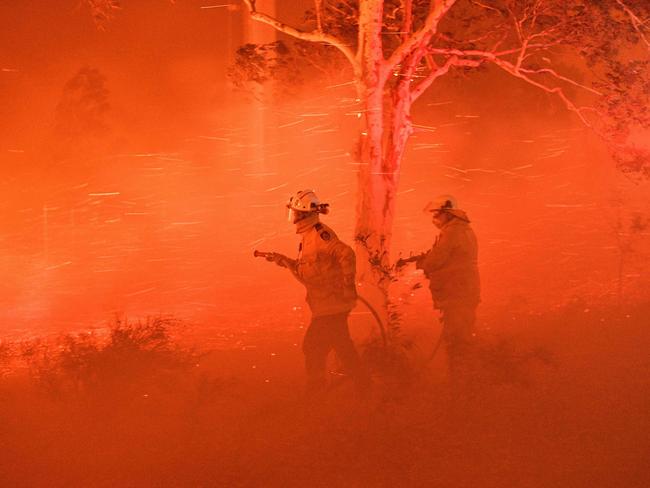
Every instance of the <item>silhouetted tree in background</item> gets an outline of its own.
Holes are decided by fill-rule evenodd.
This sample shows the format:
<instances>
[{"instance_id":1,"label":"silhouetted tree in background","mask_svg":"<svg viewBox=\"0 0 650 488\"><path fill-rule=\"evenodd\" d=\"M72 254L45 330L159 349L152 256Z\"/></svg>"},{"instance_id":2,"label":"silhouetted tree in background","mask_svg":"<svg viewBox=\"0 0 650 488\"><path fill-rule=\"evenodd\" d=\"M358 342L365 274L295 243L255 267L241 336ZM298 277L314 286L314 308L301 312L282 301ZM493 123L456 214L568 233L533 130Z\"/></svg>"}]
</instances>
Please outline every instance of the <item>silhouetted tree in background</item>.
<instances>
[{"instance_id":1,"label":"silhouetted tree in background","mask_svg":"<svg viewBox=\"0 0 650 488\"><path fill-rule=\"evenodd\" d=\"M106 87L106 79L97 68L83 67L66 84L55 112L55 130L58 136L62 138L67 142L83 136L97 136L103 134L108 127L105 118L109 108L108 97L109 93Z\"/></svg>"}]
</instances>

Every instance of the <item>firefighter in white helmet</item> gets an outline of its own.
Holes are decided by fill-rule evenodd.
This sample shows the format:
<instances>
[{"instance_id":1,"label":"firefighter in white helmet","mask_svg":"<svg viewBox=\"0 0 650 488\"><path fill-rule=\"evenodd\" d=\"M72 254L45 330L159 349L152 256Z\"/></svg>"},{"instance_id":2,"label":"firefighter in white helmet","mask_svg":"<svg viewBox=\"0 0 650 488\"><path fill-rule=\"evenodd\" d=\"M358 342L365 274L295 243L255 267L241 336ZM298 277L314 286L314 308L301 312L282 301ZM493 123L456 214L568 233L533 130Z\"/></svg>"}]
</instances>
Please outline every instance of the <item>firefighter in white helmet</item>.
<instances>
[{"instance_id":1,"label":"firefighter in white helmet","mask_svg":"<svg viewBox=\"0 0 650 488\"><path fill-rule=\"evenodd\" d=\"M278 253L267 253L266 259L291 270L301 283L305 285L307 293L306 298L313 317L304 337L303 346L309 391L321 390L326 384L326 362L329 352L334 349L346 372L355 379L357 385L360 389L367 387L368 379L361 366L358 354L350 337L348 326L348 315L355 306L357 297L355 282L355 254L351 247L342 242L331 228L320 222L319 215L328 213L329 205L320 201L312 190L302 190L291 196L287 204L289 220L296 225L296 231L301 237L297 259L292 259Z\"/></svg>"},{"instance_id":2,"label":"firefighter in white helmet","mask_svg":"<svg viewBox=\"0 0 650 488\"><path fill-rule=\"evenodd\" d=\"M473 338L475 332L476 310L480 300L480 282L477 261L478 247L476 237L466 213L458 207L456 199L450 195L441 195L425 206L425 211L432 212L432 222L440 231L432 248L428 251L411 259L402 260L398 265L414 260L417 268L423 270L430 283L430 289L434 307L442 312L443 335L442 340L446 347L451 381L455 385L465 384L471 371Z\"/></svg>"}]
</instances>

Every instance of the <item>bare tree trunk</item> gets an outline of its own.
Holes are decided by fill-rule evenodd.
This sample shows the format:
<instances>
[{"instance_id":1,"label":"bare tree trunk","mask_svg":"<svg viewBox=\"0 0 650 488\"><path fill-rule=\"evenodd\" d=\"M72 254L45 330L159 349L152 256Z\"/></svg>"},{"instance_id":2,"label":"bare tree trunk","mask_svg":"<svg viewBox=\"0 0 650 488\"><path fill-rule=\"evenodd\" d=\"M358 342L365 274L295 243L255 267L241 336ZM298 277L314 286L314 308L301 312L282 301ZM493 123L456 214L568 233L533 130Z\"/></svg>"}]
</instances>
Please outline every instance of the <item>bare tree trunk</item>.
<instances>
[{"instance_id":1,"label":"bare tree trunk","mask_svg":"<svg viewBox=\"0 0 650 488\"><path fill-rule=\"evenodd\" d=\"M358 197L359 206L357 218L356 234L358 240L357 251L359 275L364 287L364 295L380 306L382 315L387 316L389 287L392 279L389 273L392 230L395 214L401 162L411 130L408 99L401 100L391 109L386 108L387 117L383 122L384 132L370 137L371 132L361 135L360 154L359 192Z\"/></svg>"},{"instance_id":2,"label":"bare tree trunk","mask_svg":"<svg viewBox=\"0 0 650 488\"><path fill-rule=\"evenodd\" d=\"M381 34L382 22L382 0L369 0L360 4L359 33L359 43L360 71L357 75L358 99L364 104L361 108L362 117L357 154L359 165L357 220L356 224L358 277L362 287L362 293L377 306L386 322L388 316L388 295L391 278L387 273L389 265L390 249L401 160L411 131L410 116L411 102L408 79L391 86L386 81L389 73L384 62ZM384 88L389 86L391 93L387 96Z\"/></svg>"},{"instance_id":3,"label":"bare tree trunk","mask_svg":"<svg viewBox=\"0 0 650 488\"><path fill-rule=\"evenodd\" d=\"M387 181L384 177L384 92L385 76L383 68L383 53L381 33L383 10L383 2L379 0L369 0L360 3L358 48L359 70L356 74L358 98L363 105L360 108L362 114L357 153L359 165L358 195L356 228L358 281L362 283L364 296L379 306L381 314L386 317L388 289L377 272L376 265L387 261L388 256L385 247L391 224L386 219L386 185Z\"/></svg>"}]
</instances>

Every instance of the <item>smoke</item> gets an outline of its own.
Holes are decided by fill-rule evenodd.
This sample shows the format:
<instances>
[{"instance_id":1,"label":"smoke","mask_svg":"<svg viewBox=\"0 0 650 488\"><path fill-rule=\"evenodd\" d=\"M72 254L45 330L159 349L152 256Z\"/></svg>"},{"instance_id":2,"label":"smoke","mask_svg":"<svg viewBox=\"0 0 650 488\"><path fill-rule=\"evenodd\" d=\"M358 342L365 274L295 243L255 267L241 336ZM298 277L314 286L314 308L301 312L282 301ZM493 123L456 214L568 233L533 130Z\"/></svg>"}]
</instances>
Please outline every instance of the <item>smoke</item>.
<instances>
[{"instance_id":1,"label":"smoke","mask_svg":"<svg viewBox=\"0 0 650 488\"><path fill-rule=\"evenodd\" d=\"M87 15L66 8L44 9L34 1L0 6L2 46L15 46L2 60L10 71L0 71L3 125L0 131L0 265L0 445L0 482L9 486L168 485L209 486L595 486L647 486L647 477L648 282L650 257L648 182L619 173L606 147L550 97L488 70L470 78L465 72L439 81L414 109L415 131L402 167L392 258L428 249L437 234L423 206L437 194L453 194L469 215L478 237L482 293L477 326L485 346L479 396L461 405L450 400L443 351L428 361L441 330L421 273L407 268L390 291L405 347L388 356L370 340L377 334L371 314L361 305L350 316L352 338L367 349L363 360L375 365L375 389L369 401L356 401L351 385L336 374L336 389L314 401L302 397L303 359L300 345L309 317L302 288L285 269L252 257L254 249L296 256L299 240L286 218L285 200L295 191L312 187L332 211L322 219L347 243L353 243L358 167L352 155L358 120L351 85L322 79L276 104L247 100L231 89L225 73L235 47L223 44L224 32L236 23L225 8L200 9L195 2L130 1L106 30L99 33ZM163 315L190 325L169 336L158 327L136 327L137 318ZM647 149L645 133L632 134L637 147ZM130 319L110 333L116 316Z\"/></svg>"},{"instance_id":2,"label":"smoke","mask_svg":"<svg viewBox=\"0 0 650 488\"><path fill-rule=\"evenodd\" d=\"M227 79L228 47L214 39L215 27L234 21L226 9L198 9L186 4L153 9L146 3L126 5L108 32L98 32L79 18L56 13L63 36L50 46L48 64L30 61L37 51L25 41L16 63L22 74L7 84L13 98L31 101L8 119L18 128L25 119L34 123L4 134L3 147L23 152L2 152L6 193L3 249L12 265L7 271L3 295L8 317L20 322L24 309L39 327L67 327L67 322L100 324L114 313L145 314L169 311L198 321L226 315L233 323L272 308L292 321L303 305L300 285L251 257L253 249L296 254L297 239L285 219L284 204L291 192L313 187L333 211L325 219L347 243L353 242L358 169L352 156L357 125L352 86L335 79L306 83L296 96L274 104L252 101L233 90ZM644 299L644 253L648 248L646 230L634 230L634 215L647 216L643 185L619 178L607 149L554 99L504 75L488 70L470 76L465 72L442 78L414 109L415 132L402 168L393 250L394 257L428 249L435 238L435 230L420 209L438 193L452 193L469 214L480 241L483 309L523 306L534 309L558 306L581 297L591 300ZM431 306L425 293L415 293L410 310ZM32 20L47 30L47 12L39 12ZM16 36L29 39L30 27L19 23ZM407 288L422 278L416 273L404 276ZM276 298L258 292L260 288L273 290ZM48 79L47 89L37 86L40 79Z\"/></svg>"}]
</instances>

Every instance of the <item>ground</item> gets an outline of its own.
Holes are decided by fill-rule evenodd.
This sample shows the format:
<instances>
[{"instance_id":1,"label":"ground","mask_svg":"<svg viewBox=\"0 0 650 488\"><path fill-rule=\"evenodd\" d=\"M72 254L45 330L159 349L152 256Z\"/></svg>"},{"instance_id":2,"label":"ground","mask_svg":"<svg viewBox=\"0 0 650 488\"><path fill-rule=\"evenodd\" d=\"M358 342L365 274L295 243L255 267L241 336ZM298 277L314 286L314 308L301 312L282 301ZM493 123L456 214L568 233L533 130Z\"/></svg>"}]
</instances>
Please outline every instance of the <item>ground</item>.
<instances>
[{"instance_id":1,"label":"ground","mask_svg":"<svg viewBox=\"0 0 650 488\"><path fill-rule=\"evenodd\" d=\"M553 312L493 317L503 324L497 333L480 332L493 353L498 343L512 345L511 355L495 353L496 360L524 356L527 351L545 350L519 368L506 364L495 365L499 374L483 375L478 389L466 397L452 400L445 378L443 353L424 369L415 350L408 351L414 368L397 376L375 376L371 397L360 398L346 381L323 396L305 397L299 344L303 331L297 327L270 334L270 329L249 332L239 341L236 330L231 331L237 347L201 349L201 330L184 331L183 345L192 342L198 347L188 364L159 377L155 362L139 362L138 380L100 373L93 383L82 377L75 386L47 387L25 371L5 371L0 387L0 485L13 487L96 486L184 486L473 487L645 487L650 485L647 455L650 450L650 365L649 305L600 308L567 307ZM137 367L123 361L115 370Z\"/></svg>"}]
</instances>

